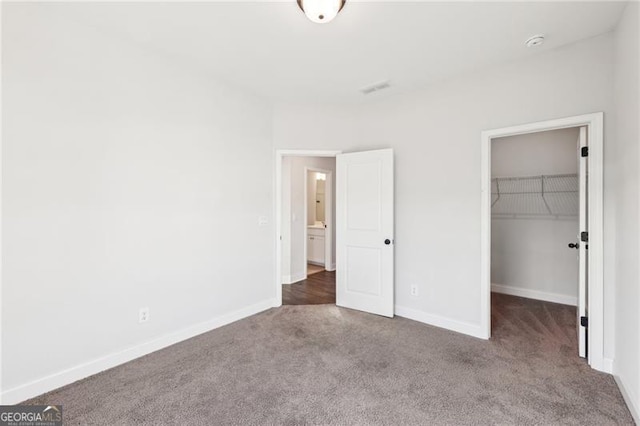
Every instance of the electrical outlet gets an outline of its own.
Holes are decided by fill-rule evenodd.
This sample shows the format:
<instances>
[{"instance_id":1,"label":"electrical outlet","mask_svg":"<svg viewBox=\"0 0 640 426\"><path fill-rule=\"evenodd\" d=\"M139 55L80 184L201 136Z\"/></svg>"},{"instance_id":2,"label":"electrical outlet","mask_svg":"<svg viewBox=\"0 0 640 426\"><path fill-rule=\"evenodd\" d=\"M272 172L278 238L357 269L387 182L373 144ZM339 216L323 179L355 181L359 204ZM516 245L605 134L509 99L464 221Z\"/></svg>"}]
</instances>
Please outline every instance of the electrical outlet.
<instances>
[{"instance_id":1,"label":"electrical outlet","mask_svg":"<svg viewBox=\"0 0 640 426\"><path fill-rule=\"evenodd\" d=\"M411 285L411 289L410 291L412 296L418 296L418 286L416 285Z\"/></svg>"},{"instance_id":2,"label":"electrical outlet","mask_svg":"<svg viewBox=\"0 0 640 426\"><path fill-rule=\"evenodd\" d=\"M266 226L268 223L268 218L265 216L259 216L258 221L258 225L261 226Z\"/></svg>"},{"instance_id":3,"label":"electrical outlet","mask_svg":"<svg viewBox=\"0 0 640 426\"><path fill-rule=\"evenodd\" d=\"M148 321L149 319L149 309L148 307L144 307L139 309L139 323L143 323Z\"/></svg>"}]
</instances>

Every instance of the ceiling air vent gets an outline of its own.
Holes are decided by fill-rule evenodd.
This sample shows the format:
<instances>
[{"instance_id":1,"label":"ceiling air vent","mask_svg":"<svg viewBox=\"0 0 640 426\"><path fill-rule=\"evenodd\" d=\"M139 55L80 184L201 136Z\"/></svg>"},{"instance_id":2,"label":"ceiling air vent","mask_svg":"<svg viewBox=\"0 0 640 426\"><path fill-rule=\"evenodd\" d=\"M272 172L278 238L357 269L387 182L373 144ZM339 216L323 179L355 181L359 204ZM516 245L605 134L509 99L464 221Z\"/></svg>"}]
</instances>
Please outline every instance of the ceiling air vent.
<instances>
[{"instance_id":1,"label":"ceiling air vent","mask_svg":"<svg viewBox=\"0 0 640 426\"><path fill-rule=\"evenodd\" d=\"M383 81L385 82L380 82L363 88L360 90L363 94L367 95L377 91L385 89L390 87L390 82L388 81Z\"/></svg>"}]
</instances>

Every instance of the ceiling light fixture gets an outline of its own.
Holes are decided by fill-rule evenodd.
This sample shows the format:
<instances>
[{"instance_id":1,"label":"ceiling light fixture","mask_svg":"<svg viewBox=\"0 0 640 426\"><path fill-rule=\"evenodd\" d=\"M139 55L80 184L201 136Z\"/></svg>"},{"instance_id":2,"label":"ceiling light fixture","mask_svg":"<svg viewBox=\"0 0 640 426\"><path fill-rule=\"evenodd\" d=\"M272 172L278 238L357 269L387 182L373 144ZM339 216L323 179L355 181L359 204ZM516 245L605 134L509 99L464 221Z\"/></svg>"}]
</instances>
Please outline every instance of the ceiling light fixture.
<instances>
[{"instance_id":1,"label":"ceiling light fixture","mask_svg":"<svg viewBox=\"0 0 640 426\"><path fill-rule=\"evenodd\" d=\"M334 19L344 6L346 0L297 0L297 3L300 8L311 21L317 23L327 23Z\"/></svg>"},{"instance_id":2,"label":"ceiling light fixture","mask_svg":"<svg viewBox=\"0 0 640 426\"><path fill-rule=\"evenodd\" d=\"M545 37L544 35L535 35L526 40L525 45L528 47L533 47L538 46L544 43Z\"/></svg>"}]
</instances>

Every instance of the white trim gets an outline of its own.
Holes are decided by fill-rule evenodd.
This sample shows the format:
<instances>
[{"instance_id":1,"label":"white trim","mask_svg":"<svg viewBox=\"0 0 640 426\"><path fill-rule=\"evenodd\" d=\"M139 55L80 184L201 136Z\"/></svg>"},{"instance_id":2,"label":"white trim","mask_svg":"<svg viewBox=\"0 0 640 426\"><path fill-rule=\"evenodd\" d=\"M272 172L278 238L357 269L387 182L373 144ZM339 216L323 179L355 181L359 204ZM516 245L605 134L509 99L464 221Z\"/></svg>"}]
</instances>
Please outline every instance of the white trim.
<instances>
[{"instance_id":1,"label":"white trim","mask_svg":"<svg viewBox=\"0 0 640 426\"><path fill-rule=\"evenodd\" d=\"M188 339L271 308L274 302L271 298L252 305L186 328L141 344L70 368L5 391L2 395L3 404L15 404L58 388L114 367Z\"/></svg>"},{"instance_id":2,"label":"white trim","mask_svg":"<svg viewBox=\"0 0 640 426\"><path fill-rule=\"evenodd\" d=\"M325 195L325 262L324 266L325 270L330 270L334 256L333 243L333 232L335 220L334 214L333 201L334 194L333 192L334 176L332 171L326 172Z\"/></svg>"},{"instance_id":3,"label":"white trim","mask_svg":"<svg viewBox=\"0 0 640 426\"><path fill-rule=\"evenodd\" d=\"M275 168L274 184L275 186L274 190L275 198L274 203L275 233L274 237L275 243L275 274L274 279L276 294L273 303L273 307L277 307L282 306L282 251L282 242L281 240L282 226L282 161L284 156L313 157L334 157L343 151L311 150L275 150L274 154Z\"/></svg>"},{"instance_id":4,"label":"white trim","mask_svg":"<svg viewBox=\"0 0 640 426\"><path fill-rule=\"evenodd\" d=\"M640 425L640 407L638 404L638 398L631 394L628 389L625 385L621 377L617 375L614 375L614 379L632 416L636 424L636 425Z\"/></svg>"},{"instance_id":5,"label":"white trim","mask_svg":"<svg viewBox=\"0 0 640 426\"><path fill-rule=\"evenodd\" d=\"M577 306L577 296L572 296L536 290L500 284L492 283L491 288L492 292L516 296L526 298L540 300L572 306Z\"/></svg>"},{"instance_id":6,"label":"white trim","mask_svg":"<svg viewBox=\"0 0 640 426\"><path fill-rule=\"evenodd\" d=\"M307 277L306 273L300 273L302 274L294 275L286 275L282 277L282 284L293 284L297 282L301 281L307 278Z\"/></svg>"},{"instance_id":7,"label":"white trim","mask_svg":"<svg viewBox=\"0 0 640 426\"><path fill-rule=\"evenodd\" d=\"M302 243L303 255L301 261L300 270L304 271L304 275L305 279L308 277L307 273L308 251L308 228L309 224L308 219L309 212L308 211L308 184L309 186L308 180L309 168L305 166L304 169L304 176L303 180L304 184L303 191L303 219L304 223L303 230ZM294 180L298 177L290 176L290 184L292 185ZM294 243L289 243L292 245Z\"/></svg>"},{"instance_id":8,"label":"white trim","mask_svg":"<svg viewBox=\"0 0 640 426\"><path fill-rule=\"evenodd\" d=\"M335 263L331 263L328 268L324 268L328 271L335 271L336 269L336 263L334 262Z\"/></svg>"},{"instance_id":9,"label":"white trim","mask_svg":"<svg viewBox=\"0 0 640 426\"><path fill-rule=\"evenodd\" d=\"M304 167L303 188L303 226L302 245L303 255L298 266L301 272L300 275L303 275L305 280L308 276L307 274L308 248L307 244L308 234L308 195L307 191L308 181L308 174L307 167ZM291 172L290 176L289 183L291 186L295 178ZM289 240L290 247L293 246L293 240L291 237L292 232L290 230L290 242ZM290 269L294 270L295 269L292 265ZM282 218L278 218L280 222L282 222Z\"/></svg>"},{"instance_id":10,"label":"white trim","mask_svg":"<svg viewBox=\"0 0 640 426\"><path fill-rule=\"evenodd\" d=\"M460 333L474 337L484 339L484 331L480 325L451 319L437 315L428 313L411 308L395 305L395 315L423 323L429 325Z\"/></svg>"},{"instance_id":11,"label":"white trim","mask_svg":"<svg viewBox=\"0 0 640 426\"><path fill-rule=\"evenodd\" d=\"M610 358L604 358L603 361L603 372L610 374L613 374L613 370L614 366L613 367L614 360Z\"/></svg>"},{"instance_id":12,"label":"white trim","mask_svg":"<svg viewBox=\"0 0 640 426\"><path fill-rule=\"evenodd\" d=\"M481 279L480 286L481 296L480 301L481 325L484 337L489 338L491 331L491 315L490 302L491 280L490 274L491 256L491 195L490 191L491 171L491 139L499 137L510 136L566 128L588 126L589 158L588 194L589 200L589 227L588 274L589 278L588 287L589 300L588 305L589 314L588 361L593 369L604 371L604 311L603 307L604 293L603 264L603 112L589 114L484 131L481 134L481 210L480 214L481 226Z\"/></svg>"}]
</instances>

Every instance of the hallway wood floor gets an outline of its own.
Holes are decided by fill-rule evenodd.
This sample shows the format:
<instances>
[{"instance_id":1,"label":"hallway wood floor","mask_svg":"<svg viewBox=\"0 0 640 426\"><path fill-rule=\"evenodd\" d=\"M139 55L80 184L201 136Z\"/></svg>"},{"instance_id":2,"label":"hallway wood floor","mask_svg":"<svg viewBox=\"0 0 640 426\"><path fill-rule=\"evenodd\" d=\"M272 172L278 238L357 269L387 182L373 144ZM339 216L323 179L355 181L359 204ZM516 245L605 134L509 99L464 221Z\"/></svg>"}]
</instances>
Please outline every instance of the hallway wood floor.
<instances>
[{"instance_id":1,"label":"hallway wood floor","mask_svg":"<svg viewBox=\"0 0 640 426\"><path fill-rule=\"evenodd\" d=\"M299 305L322 304L336 304L336 275L335 271L323 271L309 275L307 279L293 284L286 284L282 285L282 289L283 305Z\"/></svg>"},{"instance_id":2,"label":"hallway wood floor","mask_svg":"<svg viewBox=\"0 0 640 426\"><path fill-rule=\"evenodd\" d=\"M323 266L316 265L314 264L308 263L307 266L307 274L308 276L325 270Z\"/></svg>"}]
</instances>

